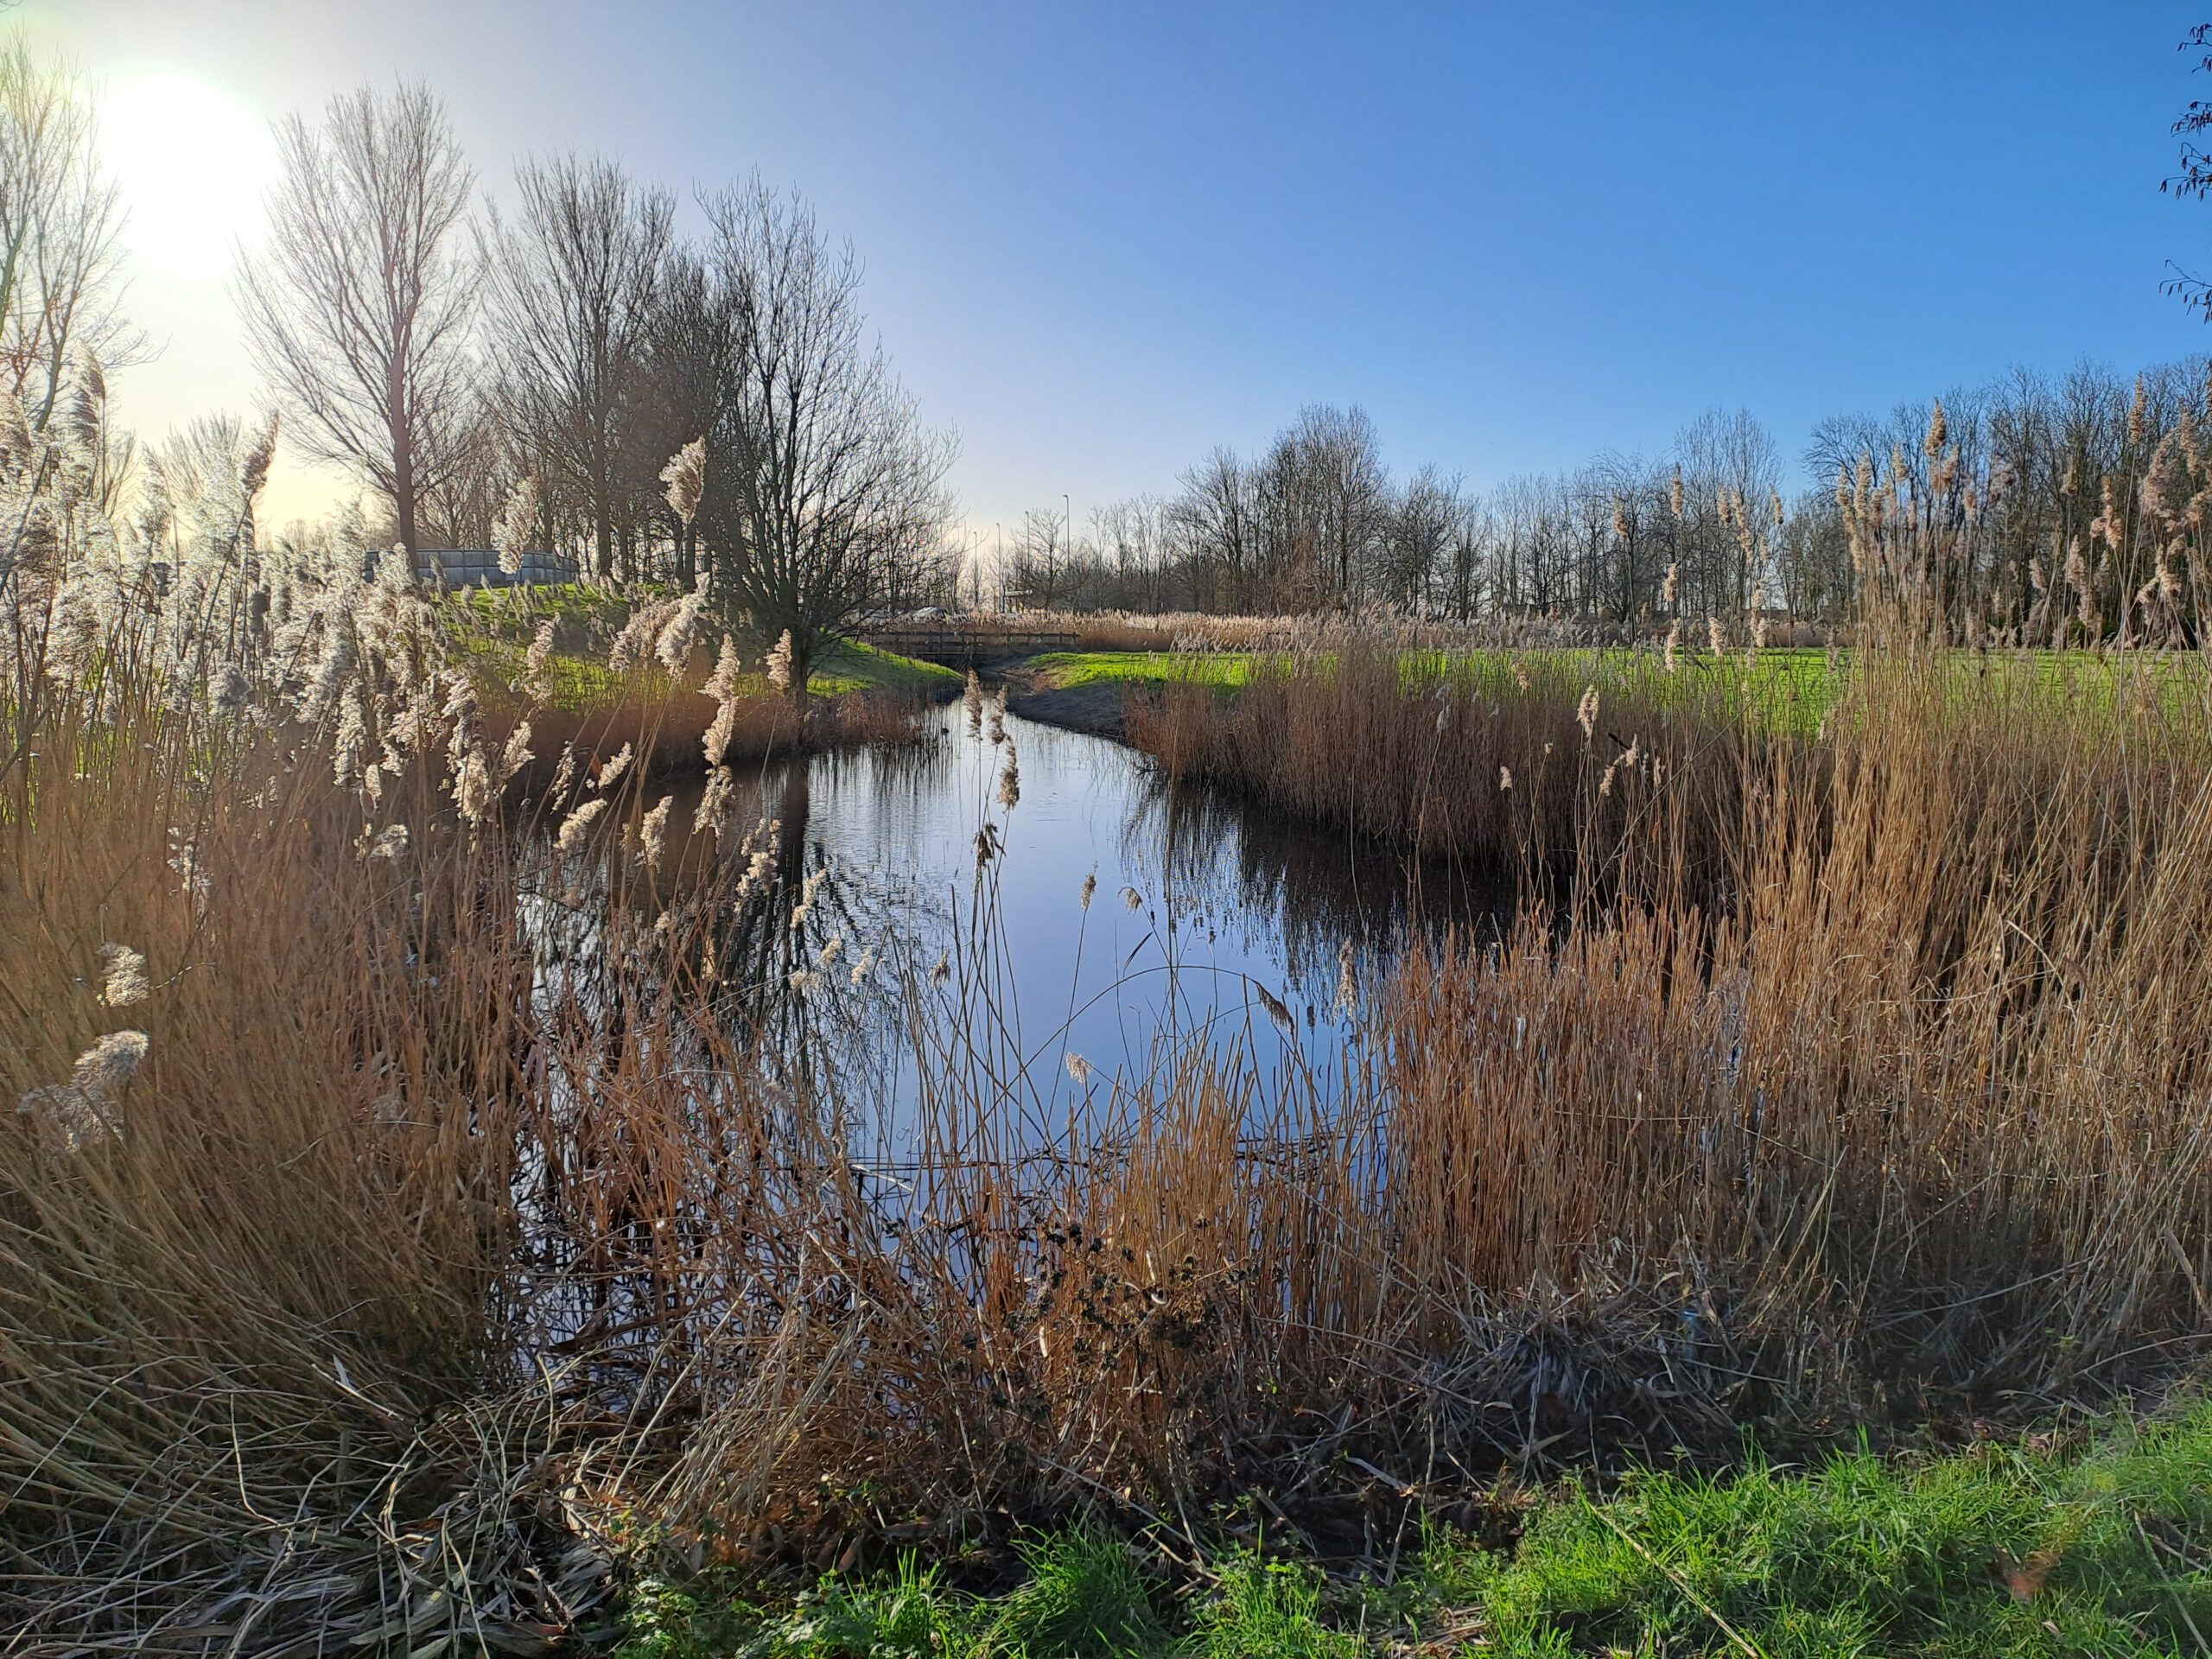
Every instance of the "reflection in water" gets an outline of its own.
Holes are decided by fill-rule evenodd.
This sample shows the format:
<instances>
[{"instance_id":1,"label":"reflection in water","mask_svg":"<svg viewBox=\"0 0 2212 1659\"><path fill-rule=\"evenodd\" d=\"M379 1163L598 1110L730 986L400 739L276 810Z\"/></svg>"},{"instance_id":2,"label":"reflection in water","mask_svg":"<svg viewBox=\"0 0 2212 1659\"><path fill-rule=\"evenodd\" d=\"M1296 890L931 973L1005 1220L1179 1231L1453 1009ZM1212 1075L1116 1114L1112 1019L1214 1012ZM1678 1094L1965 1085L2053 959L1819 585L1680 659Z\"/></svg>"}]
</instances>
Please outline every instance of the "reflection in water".
<instances>
[{"instance_id":1,"label":"reflection in water","mask_svg":"<svg viewBox=\"0 0 2212 1659\"><path fill-rule=\"evenodd\" d=\"M692 982L720 1013L741 1014L761 1061L806 1097L877 1109L880 1128L893 1128L919 1089L915 1053L991 1073L977 1097L1003 1100L1009 1110L1054 1114L1150 1069L1164 1042L1242 1046L1261 1076L1297 1073L1323 1085L1357 1039L1359 1007L1411 928L1484 923L1503 895L1440 867L1418 868L1332 831L1281 823L1213 793L1172 788L1124 746L1007 716L1004 747L968 727L951 709L924 741L769 763L737 776L728 822L760 827L735 850L690 829L702 787L679 785L670 814L671 845L652 895L699 959L667 968L667 982ZM916 1014L901 988L928 984L941 963L939 995L962 1014L987 1004L994 1034L988 1045L945 1038L878 1040ZM613 944L591 936L589 900L565 909L561 951L566 990ZM637 879L635 852L610 835L592 892ZM997 798L1007 745L1020 756L1020 799L1009 810ZM978 833L990 835L990 857L978 861Z\"/></svg>"},{"instance_id":2,"label":"reflection in water","mask_svg":"<svg viewBox=\"0 0 2212 1659\"><path fill-rule=\"evenodd\" d=\"M1352 983L1363 988L1376 984L1412 931L1437 935L1456 926L1485 937L1512 915L1515 895L1511 880L1436 860L1419 861L1338 831L1284 819L1219 790L1174 785L1154 772L1143 775L1124 832L1127 857L1167 873L1170 887L1220 925L1236 929L1245 950L1281 963L1285 983L1312 1014L1319 1002L1340 1001L1348 965Z\"/></svg>"},{"instance_id":3,"label":"reflection in water","mask_svg":"<svg viewBox=\"0 0 2212 1659\"><path fill-rule=\"evenodd\" d=\"M1170 1079L1216 1061L1235 1117L1270 1114L1273 1158L1300 1156L1301 1136L1373 1091L1362 1006L1414 929L1488 923L1492 892L1323 831L1281 823L1215 795L1171 789L1131 749L1008 717L1001 744L954 713L920 742L759 766L716 786L619 791L586 842L561 854L549 833L518 848L542 1046L517 1062L546 1075L549 1108L578 1132L547 1132L539 1145L592 1149L556 1165L537 1154L516 1182L545 1271L517 1289L518 1305L559 1336L624 1331L670 1292L652 1265L670 1245L704 1249L735 1193L804 1192L828 1169L911 1217L957 1213L984 1168L1004 1226L1045 1225L1054 1172L1127 1155ZM640 1102L664 1102L678 1077L682 1130L658 1128ZM1000 798L1008 745L1020 757L1018 804ZM677 1149L711 1147L707 1175Z\"/></svg>"}]
</instances>

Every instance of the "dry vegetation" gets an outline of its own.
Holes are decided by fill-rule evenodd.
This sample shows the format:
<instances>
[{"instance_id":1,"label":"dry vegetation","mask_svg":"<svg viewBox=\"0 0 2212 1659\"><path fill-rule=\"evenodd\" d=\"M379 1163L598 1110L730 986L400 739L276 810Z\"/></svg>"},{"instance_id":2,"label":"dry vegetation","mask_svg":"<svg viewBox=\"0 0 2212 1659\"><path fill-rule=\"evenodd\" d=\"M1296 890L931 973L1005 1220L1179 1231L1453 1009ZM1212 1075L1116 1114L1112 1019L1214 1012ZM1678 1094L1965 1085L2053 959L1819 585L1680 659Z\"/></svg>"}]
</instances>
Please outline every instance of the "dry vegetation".
<instances>
[{"instance_id":1,"label":"dry vegetation","mask_svg":"<svg viewBox=\"0 0 2212 1659\"><path fill-rule=\"evenodd\" d=\"M1772 740L1689 707L1653 715L1541 674L1500 702L1408 682L1385 653L1249 689L1219 731L1168 725L1161 744L1214 745L1303 810L1371 811L1418 839L1432 820L1541 874L1509 937L1414 954L1369 997L1376 1024L1341 1096L1193 1033L1167 1033L1149 1076L1114 1079L1034 1076L997 1018L988 941L997 853L980 842L971 947L935 969L880 938L794 947L813 886L735 819L728 770L715 771L688 833L639 769L577 754L534 776L410 592L304 573L264 608L231 602L239 567L213 556L162 602L97 562L17 578L0 784L0 1618L14 1640L134 1651L276 1651L305 1639L532 1647L596 1619L617 1562L831 1562L1102 1505L1183 1528L1238 1492L1323 1548L1366 1550L1410 1502L1448 1507L1500 1466L1687 1448L1725 1454L1745 1422L1778 1436L2012 1415L2170 1380L2196 1356L2212 1276L2212 1016L2201 995L2212 926L2212 761L2202 667L2162 664L2160 690L2070 703L2016 677L1966 677L1885 613L1820 738ZM811 1006L836 988L873 996L925 1080L906 1147L879 1145ZM680 665L689 645L673 613L631 643ZM1902 570L1911 533L1870 526L1869 560Z\"/></svg>"}]
</instances>

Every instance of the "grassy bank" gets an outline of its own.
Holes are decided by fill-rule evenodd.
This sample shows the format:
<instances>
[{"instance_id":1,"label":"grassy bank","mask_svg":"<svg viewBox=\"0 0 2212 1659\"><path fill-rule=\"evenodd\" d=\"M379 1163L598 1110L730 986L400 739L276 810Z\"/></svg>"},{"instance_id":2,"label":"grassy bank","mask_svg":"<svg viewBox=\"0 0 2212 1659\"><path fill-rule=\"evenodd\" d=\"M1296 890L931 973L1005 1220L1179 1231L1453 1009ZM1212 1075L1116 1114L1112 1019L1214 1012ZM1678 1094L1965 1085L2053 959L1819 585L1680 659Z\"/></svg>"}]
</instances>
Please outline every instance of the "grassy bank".
<instances>
[{"instance_id":1,"label":"grassy bank","mask_svg":"<svg viewBox=\"0 0 2212 1659\"><path fill-rule=\"evenodd\" d=\"M565 584L448 595L439 604L446 648L456 669L469 677L489 717L504 732L527 719L542 752L572 747L585 755L610 756L626 745L645 769L657 772L703 770L703 741L721 702L733 705L726 727L729 758L760 758L778 750L893 738L914 704L956 696L963 681L952 671L849 641L823 654L808 679L809 706L800 710L771 680L757 645L717 699L701 695L716 661L712 622L703 620L672 669L649 648L624 651L619 641L644 607L668 612L677 602L667 596Z\"/></svg>"},{"instance_id":2,"label":"grassy bank","mask_svg":"<svg viewBox=\"0 0 2212 1659\"><path fill-rule=\"evenodd\" d=\"M1509 699L1527 694L1532 673L1551 682L1571 681L1656 710L1684 709L1745 721L1774 735L1815 736L1848 683L1853 654L1847 650L1783 646L1721 654L1683 649L1669 658L1658 648L1572 649L1400 648L1392 652L1408 693ZM2180 711L2202 712L2203 687L2192 656L2176 654L2037 651L1953 652L1950 666L1961 699L1971 698L1988 682L2041 695L2063 705L2105 703L2146 691ZM1155 696L1182 686L1237 691L1255 682L1332 675L1341 652L1326 648L1284 651L1096 651L1040 654L1028 664L1040 687L1058 690L1109 684ZM1353 640L1354 655L1372 654L1374 642Z\"/></svg>"},{"instance_id":3,"label":"grassy bank","mask_svg":"<svg viewBox=\"0 0 2212 1659\"><path fill-rule=\"evenodd\" d=\"M2141 1659L2212 1648L2212 1412L2196 1405L2151 1423L2062 1439L1986 1442L1948 1455L1909 1458L1841 1453L1806 1470L1753 1465L1719 1478L1640 1472L1599 1497L1574 1485L1497 1502L1491 1540L1420 1527L1377 1538L1366 1564L1323 1577L1280 1529L1263 1547L1192 1551L1189 1539L1154 1535L1125 1545L1098 1531L1025 1535L1007 1548L827 1578L795 1599L705 1580L646 1582L632 1595L623 1659L859 1659L859 1656L1021 1656L1023 1659L1355 1659L1356 1656L1724 1655L1809 1659L1852 1656L2101 1656Z\"/></svg>"},{"instance_id":4,"label":"grassy bank","mask_svg":"<svg viewBox=\"0 0 2212 1659\"><path fill-rule=\"evenodd\" d=\"M667 603L670 596L648 590L635 594L579 582L519 588L474 590L443 601L454 644L471 666L480 670L484 688L511 689L525 673L530 646L542 625L553 626L549 663L552 706L579 711L618 700L631 690L628 675L608 664L610 652L641 604ZM950 670L850 641L827 652L810 677L809 690L817 696L834 696L856 691L940 691L958 687L961 677ZM711 662L713 625L708 622L685 671L687 685L702 680ZM755 649L751 667L735 683L741 696L766 696L772 690ZM649 657L636 665L648 690L673 690L677 677Z\"/></svg>"}]
</instances>

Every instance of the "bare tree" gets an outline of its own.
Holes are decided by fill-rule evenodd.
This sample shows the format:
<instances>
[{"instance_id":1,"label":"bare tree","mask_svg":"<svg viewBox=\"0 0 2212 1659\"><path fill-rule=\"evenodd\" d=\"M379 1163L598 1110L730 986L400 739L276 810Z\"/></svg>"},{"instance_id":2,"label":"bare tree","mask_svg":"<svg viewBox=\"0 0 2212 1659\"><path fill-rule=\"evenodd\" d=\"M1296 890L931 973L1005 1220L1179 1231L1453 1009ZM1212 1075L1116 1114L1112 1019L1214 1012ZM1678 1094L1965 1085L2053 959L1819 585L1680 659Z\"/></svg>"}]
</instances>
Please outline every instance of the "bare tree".
<instances>
[{"instance_id":1,"label":"bare tree","mask_svg":"<svg viewBox=\"0 0 2212 1659\"><path fill-rule=\"evenodd\" d=\"M1020 607L1051 610L1064 600L1063 585L1077 556L1070 535L1070 518L1058 510L1034 509L1025 512L1008 573L1010 595Z\"/></svg>"},{"instance_id":2,"label":"bare tree","mask_svg":"<svg viewBox=\"0 0 2212 1659\"><path fill-rule=\"evenodd\" d=\"M476 283L456 244L474 178L448 127L442 101L419 85L401 84L388 98L366 88L333 99L319 131L295 115L276 126L282 177L270 200L270 245L263 258L239 257L236 287L251 353L292 417L289 427L315 457L357 467L392 503L399 539L411 552L418 544L417 512L424 496L461 458L457 430L467 392L463 348Z\"/></svg>"},{"instance_id":3,"label":"bare tree","mask_svg":"<svg viewBox=\"0 0 2212 1659\"><path fill-rule=\"evenodd\" d=\"M470 397L448 426L445 464L437 469L418 495L417 530L427 545L481 549L491 545L492 527L521 477L538 475L540 467L522 466L520 451L505 442L505 430L486 397Z\"/></svg>"},{"instance_id":4,"label":"bare tree","mask_svg":"<svg viewBox=\"0 0 2212 1659\"><path fill-rule=\"evenodd\" d=\"M0 49L0 385L21 400L31 431L42 434L58 410L65 410L71 375L96 362L112 369L140 354L143 343L120 316L119 236L124 219L117 188L99 168L93 111L79 80L67 68L40 63L20 39Z\"/></svg>"},{"instance_id":5,"label":"bare tree","mask_svg":"<svg viewBox=\"0 0 2212 1659\"><path fill-rule=\"evenodd\" d=\"M1114 602L1125 608L1157 613L1162 610L1171 575L1168 567L1175 536L1170 505L1155 495L1144 494L1092 510L1092 538L1110 572Z\"/></svg>"},{"instance_id":6,"label":"bare tree","mask_svg":"<svg viewBox=\"0 0 2212 1659\"><path fill-rule=\"evenodd\" d=\"M954 452L949 439L925 428L880 346L867 340L857 294L861 268L849 247L830 245L801 199L772 192L757 180L702 202L715 232L713 257L727 285L747 296L750 323L733 352L730 384L709 453L699 516L716 601L766 639L789 633L791 685L802 693L811 666L885 591L887 573L936 548L950 506L941 484Z\"/></svg>"},{"instance_id":7,"label":"bare tree","mask_svg":"<svg viewBox=\"0 0 2212 1659\"><path fill-rule=\"evenodd\" d=\"M1455 526L1462 518L1459 479L1444 480L1433 466L1426 466L1412 475L1391 503L1384 521L1375 587L1388 602L1408 609L1427 610L1435 581L1440 576Z\"/></svg>"},{"instance_id":8,"label":"bare tree","mask_svg":"<svg viewBox=\"0 0 2212 1659\"><path fill-rule=\"evenodd\" d=\"M1744 613L1766 572L1761 568L1763 533L1753 527L1781 480L1779 457L1770 433L1747 410L1731 412L1714 410L1700 417L1676 437L1675 455L1685 481L1685 512L1680 526L1681 602L1685 611L1731 615Z\"/></svg>"},{"instance_id":9,"label":"bare tree","mask_svg":"<svg viewBox=\"0 0 2212 1659\"><path fill-rule=\"evenodd\" d=\"M603 578L616 573L618 527L634 480L626 478L623 416L634 402L673 224L673 199L664 190L639 188L612 163L566 156L546 162L525 161L517 168L518 219L509 225L492 206L480 241L489 299L487 337L498 376L498 408L511 430L536 440L547 467L541 484L549 493L571 494L589 526L593 569Z\"/></svg>"},{"instance_id":10,"label":"bare tree","mask_svg":"<svg viewBox=\"0 0 2212 1659\"><path fill-rule=\"evenodd\" d=\"M1260 584L1258 513L1253 470L1243 465L1231 448L1219 446L1181 476L1182 490L1168 512L1191 561L1192 582L1201 605L1220 611L1251 608L1257 601Z\"/></svg>"},{"instance_id":11,"label":"bare tree","mask_svg":"<svg viewBox=\"0 0 2212 1659\"><path fill-rule=\"evenodd\" d=\"M690 248L672 251L664 265L644 346L643 367L633 386L635 406L625 426L627 442L656 479L670 456L692 442L715 433L734 373L734 354L750 323L747 293ZM696 518L668 514L677 582L687 591L698 584L698 529ZM655 492L656 511L665 506L665 498Z\"/></svg>"},{"instance_id":12,"label":"bare tree","mask_svg":"<svg viewBox=\"0 0 2212 1659\"><path fill-rule=\"evenodd\" d=\"M2180 197L2212 198L2212 156L2196 141L2212 129L2212 103L2192 99L2171 124L2170 131L2182 140L2179 150L2179 172L2161 181L2160 190ZM2163 284L2164 291L2177 297L2209 321L2212 321L2212 283L2169 260L2170 278ZM2212 71L2212 23L2194 26L2180 45L2181 51L2195 54L2194 69Z\"/></svg>"}]
</instances>

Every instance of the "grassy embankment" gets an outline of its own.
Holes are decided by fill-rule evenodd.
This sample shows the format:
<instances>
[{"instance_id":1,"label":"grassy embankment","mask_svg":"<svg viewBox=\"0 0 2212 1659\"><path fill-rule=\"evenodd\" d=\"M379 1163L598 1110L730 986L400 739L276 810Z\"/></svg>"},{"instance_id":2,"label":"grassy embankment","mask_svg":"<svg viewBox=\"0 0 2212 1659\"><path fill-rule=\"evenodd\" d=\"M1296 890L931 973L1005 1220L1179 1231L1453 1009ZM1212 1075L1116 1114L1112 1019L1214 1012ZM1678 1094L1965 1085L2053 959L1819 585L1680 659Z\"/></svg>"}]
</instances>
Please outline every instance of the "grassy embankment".
<instances>
[{"instance_id":1,"label":"grassy embankment","mask_svg":"<svg viewBox=\"0 0 2212 1659\"><path fill-rule=\"evenodd\" d=\"M825 1580L794 1599L705 1581L644 1584L631 1600L625 1659L842 1659L1002 1656L1006 1659L1355 1659L1358 1656L1697 1655L1835 1659L1847 1656L2105 1656L2138 1659L2212 1649L2212 1410L2197 1405L2158 1421L2061 1441L1990 1441L1943 1455L1887 1459L1860 1451L1791 1471L1758 1463L1719 1478L1664 1472L1634 1474L1599 1497L1574 1484L1497 1505L1491 1540L1439 1529L1380 1542L1395 1571L1330 1580L1280 1551L1235 1547L1196 1563L1179 1550L1132 1548L1095 1531L1035 1535L987 1558Z\"/></svg>"},{"instance_id":2,"label":"grassy embankment","mask_svg":"<svg viewBox=\"0 0 2212 1659\"><path fill-rule=\"evenodd\" d=\"M474 682L494 721L511 721L528 711L540 751L572 742L582 753L604 754L630 743L655 772L700 767L699 746L715 712L715 703L697 695L712 665L718 633L706 626L679 672L672 673L647 650L622 669L609 664L609 649L639 604L654 600L578 583L522 589L477 590L443 601L450 649ZM731 729L730 758L756 758L779 748L893 738L915 702L943 699L957 692L962 677L950 670L849 641L824 656L808 679L810 703L801 721L766 674L757 648L733 688L739 705ZM542 666L539 695L524 696L531 641L550 623L555 645Z\"/></svg>"}]
</instances>

